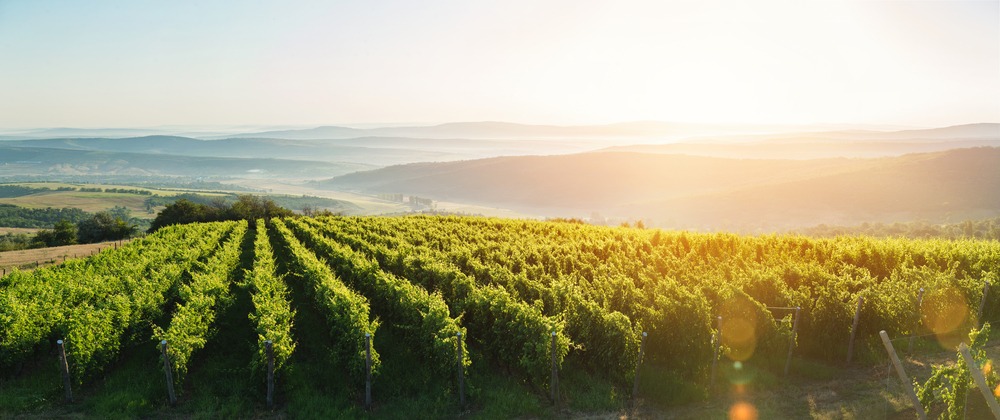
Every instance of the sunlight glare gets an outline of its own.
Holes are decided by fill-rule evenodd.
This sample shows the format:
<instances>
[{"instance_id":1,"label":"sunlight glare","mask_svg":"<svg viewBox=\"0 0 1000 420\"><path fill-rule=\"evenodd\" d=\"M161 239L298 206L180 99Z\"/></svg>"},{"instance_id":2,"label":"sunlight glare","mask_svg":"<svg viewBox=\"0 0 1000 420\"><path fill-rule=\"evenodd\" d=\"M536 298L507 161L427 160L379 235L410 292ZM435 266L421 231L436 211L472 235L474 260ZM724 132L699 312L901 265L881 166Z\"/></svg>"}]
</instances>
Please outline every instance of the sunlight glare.
<instances>
[{"instance_id":1,"label":"sunlight glare","mask_svg":"<svg viewBox=\"0 0 1000 420\"><path fill-rule=\"evenodd\" d=\"M748 360L754 353L757 345L757 335L756 331L757 315L753 304L740 296L729 300L724 303L721 311L722 319L720 326L721 343L727 349L726 356L735 361L740 362Z\"/></svg>"},{"instance_id":2,"label":"sunlight glare","mask_svg":"<svg viewBox=\"0 0 1000 420\"><path fill-rule=\"evenodd\" d=\"M750 403L741 401L733 405L729 410L728 417L731 420L756 420L758 417L757 409Z\"/></svg>"},{"instance_id":3,"label":"sunlight glare","mask_svg":"<svg viewBox=\"0 0 1000 420\"><path fill-rule=\"evenodd\" d=\"M935 290L927 294L921 307L922 322L928 329L934 333L940 345L947 349L953 349L965 338L963 334L957 333L964 324L968 318L969 307L966 299L960 290L953 287L947 287Z\"/></svg>"}]
</instances>

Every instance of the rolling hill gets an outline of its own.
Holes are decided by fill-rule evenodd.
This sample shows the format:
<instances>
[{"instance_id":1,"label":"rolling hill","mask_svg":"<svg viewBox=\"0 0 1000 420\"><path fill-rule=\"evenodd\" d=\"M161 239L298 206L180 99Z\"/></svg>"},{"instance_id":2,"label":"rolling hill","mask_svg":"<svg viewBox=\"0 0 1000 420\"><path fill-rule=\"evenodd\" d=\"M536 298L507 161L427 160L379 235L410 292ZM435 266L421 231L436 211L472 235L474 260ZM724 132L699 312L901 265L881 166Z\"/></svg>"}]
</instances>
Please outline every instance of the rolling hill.
<instances>
[{"instance_id":1,"label":"rolling hill","mask_svg":"<svg viewBox=\"0 0 1000 420\"><path fill-rule=\"evenodd\" d=\"M117 152L204 157L253 158L268 158L351 163L379 166L428 161L448 161L510 155L573 153L595 149L599 146L576 142L509 140L428 139L391 137L370 137L330 140L295 140L268 138L230 138L218 140L201 140L185 136L151 136L124 138L64 138L0 141L0 146Z\"/></svg>"},{"instance_id":2,"label":"rolling hill","mask_svg":"<svg viewBox=\"0 0 1000 420\"><path fill-rule=\"evenodd\" d=\"M648 219L661 226L695 228L775 229L826 223L845 224L868 221L943 220L1000 215L1000 148L974 148L888 158L789 160L733 159L677 155L605 152L558 156L507 157L457 162L402 165L340 176L320 183L325 188L372 193L405 193L443 200L509 208L542 216L584 216L597 212L616 217Z\"/></svg>"},{"instance_id":3,"label":"rolling hill","mask_svg":"<svg viewBox=\"0 0 1000 420\"><path fill-rule=\"evenodd\" d=\"M697 124L654 121L642 121L588 125L543 125L490 121L475 122L456 122L426 126L408 126L369 128L364 129L335 126L324 126L308 129L269 131L230 136L235 137L257 137L295 139L339 139L375 136L425 138L499 139L573 139L614 140L644 138L671 139L711 133L716 134L724 133L728 134L787 131L802 128L782 125L740 124ZM814 126L820 129L833 128L833 126Z\"/></svg>"},{"instance_id":4,"label":"rolling hill","mask_svg":"<svg viewBox=\"0 0 1000 420\"><path fill-rule=\"evenodd\" d=\"M981 123L931 129L894 131L887 132L866 130L772 134L745 136L700 137L667 144L644 144L612 147L605 150L627 152L693 155L732 158L775 159L812 159L836 157L867 157L900 156L906 154L936 152L960 148L981 147L1000 147L1000 124Z\"/></svg>"},{"instance_id":5,"label":"rolling hill","mask_svg":"<svg viewBox=\"0 0 1000 420\"><path fill-rule=\"evenodd\" d=\"M372 167L359 164L276 159L204 157L160 154L61 149L34 147L14 147L0 144L0 175L24 176L29 175L141 175L242 177L246 178L277 177L323 178L334 174L343 174Z\"/></svg>"}]
</instances>

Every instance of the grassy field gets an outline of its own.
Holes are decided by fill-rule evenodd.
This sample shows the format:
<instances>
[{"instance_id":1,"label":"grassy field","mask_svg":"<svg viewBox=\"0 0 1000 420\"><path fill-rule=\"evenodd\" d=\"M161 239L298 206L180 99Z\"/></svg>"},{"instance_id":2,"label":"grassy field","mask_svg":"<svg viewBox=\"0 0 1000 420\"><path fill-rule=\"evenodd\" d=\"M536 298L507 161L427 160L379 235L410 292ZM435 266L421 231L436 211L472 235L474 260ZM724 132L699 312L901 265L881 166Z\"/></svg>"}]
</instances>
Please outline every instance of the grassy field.
<instances>
[{"instance_id":1,"label":"grassy field","mask_svg":"<svg viewBox=\"0 0 1000 420\"><path fill-rule=\"evenodd\" d=\"M5 185L15 185L33 188L48 188L53 191L44 191L24 196L9 198L0 198L0 204L9 204L27 208L76 208L92 213L109 210L116 206L127 207L131 212L133 217L151 219L155 217L155 212L159 208L154 208L154 213L148 213L143 202L151 195L126 193L74 191L55 191L60 188L73 188L80 189L91 188L136 190L148 192L154 196L171 196L179 194L178 192L120 185L74 184L51 182L42 182L38 183L13 183Z\"/></svg>"},{"instance_id":2,"label":"grassy field","mask_svg":"<svg viewBox=\"0 0 1000 420\"><path fill-rule=\"evenodd\" d=\"M144 201L148 196L133 194L87 192L74 191L53 191L12 198L0 198L0 204L9 204L29 208L77 208L89 212L98 212L108 210L116 206L127 207L131 212L133 217L153 219L156 215L147 212L144 205Z\"/></svg>"},{"instance_id":3,"label":"grassy field","mask_svg":"<svg viewBox=\"0 0 1000 420\"><path fill-rule=\"evenodd\" d=\"M128 208L131 212L132 217L143 219L153 219L158 211L163 210L162 206L154 207L152 213L148 212L145 205L146 199L152 196L169 197L193 191L147 188L123 185L103 184L75 184L52 182L40 182L38 183L13 183L4 185L15 185L33 188L47 188L53 191L41 191L33 194L10 198L0 198L0 204L9 204L27 208L76 208L93 213L109 210L117 206ZM129 193L78 191L88 188L135 190L151 193L150 195ZM218 192L198 192L198 194L208 196L223 196ZM67 191L55 191L60 188L75 188L79 190Z\"/></svg>"}]
</instances>

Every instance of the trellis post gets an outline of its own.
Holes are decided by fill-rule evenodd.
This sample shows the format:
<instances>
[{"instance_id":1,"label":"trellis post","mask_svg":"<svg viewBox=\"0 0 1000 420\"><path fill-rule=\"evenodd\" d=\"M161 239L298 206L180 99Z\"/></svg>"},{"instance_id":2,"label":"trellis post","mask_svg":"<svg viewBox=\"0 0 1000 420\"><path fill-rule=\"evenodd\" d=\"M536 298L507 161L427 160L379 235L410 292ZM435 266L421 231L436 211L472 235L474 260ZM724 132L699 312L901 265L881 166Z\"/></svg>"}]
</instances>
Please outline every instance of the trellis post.
<instances>
[{"instance_id":1,"label":"trellis post","mask_svg":"<svg viewBox=\"0 0 1000 420\"><path fill-rule=\"evenodd\" d=\"M926 420L926 414L921 403L914 390L913 385L905 371L885 330L881 330L879 334L897 374L902 383L903 387L907 392L908 396L914 404L918 418L922 420Z\"/></svg>"},{"instance_id":2,"label":"trellis post","mask_svg":"<svg viewBox=\"0 0 1000 420\"><path fill-rule=\"evenodd\" d=\"M161 352L163 359L163 363L166 382L168 394L168 398L170 405L175 405L177 400L174 388L173 378L172 374L167 347L167 340L161 340Z\"/></svg>"},{"instance_id":3,"label":"trellis post","mask_svg":"<svg viewBox=\"0 0 1000 420\"><path fill-rule=\"evenodd\" d=\"M62 376L66 402L73 402L73 397L71 387L71 379L68 367L68 362L65 351L64 341L60 339L57 342L60 360L60 368Z\"/></svg>"},{"instance_id":4,"label":"trellis post","mask_svg":"<svg viewBox=\"0 0 1000 420\"><path fill-rule=\"evenodd\" d=\"M862 296L859 296L858 298L856 310L853 320L851 331L846 363L850 364L853 358L855 338L856 337L859 321L861 311L864 300Z\"/></svg>"},{"instance_id":5,"label":"trellis post","mask_svg":"<svg viewBox=\"0 0 1000 420\"><path fill-rule=\"evenodd\" d=\"M911 335L908 341L907 353L912 353L913 343L914 345L914 339L916 335L916 331L919 325L920 321L920 310L922 305L922 301L924 292L924 288L921 287L918 292L918 297L915 312L913 326L911 330Z\"/></svg>"},{"instance_id":6,"label":"trellis post","mask_svg":"<svg viewBox=\"0 0 1000 420\"><path fill-rule=\"evenodd\" d=\"M796 307L795 310L792 329L789 341L789 346L784 371L784 375L788 375L790 367L792 356L796 341L797 332L797 328L799 320L800 311L801 307Z\"/></svg>"}]
</instances>

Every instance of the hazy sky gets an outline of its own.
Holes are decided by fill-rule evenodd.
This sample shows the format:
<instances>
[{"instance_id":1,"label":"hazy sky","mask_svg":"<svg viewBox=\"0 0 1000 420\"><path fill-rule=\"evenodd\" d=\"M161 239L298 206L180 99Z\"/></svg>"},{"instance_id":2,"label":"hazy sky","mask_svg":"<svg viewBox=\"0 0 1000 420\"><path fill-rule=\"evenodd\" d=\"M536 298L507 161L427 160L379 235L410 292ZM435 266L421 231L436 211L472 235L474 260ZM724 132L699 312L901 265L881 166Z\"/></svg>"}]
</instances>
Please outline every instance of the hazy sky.
<instances>
[{"instance_id":1,"label":"hazy sky","mask_svg":"<svg viewBox=\"0 0 1000 420\"><path fill-rule=\"evenodd\" d=\"M110 127L179 124L335 124L385 122L427 123L488 120L567 124L649 120L692 122L863 123L932 126L977 122L1000 122L1000 0L986 1L690 1L324 1L78 1L0 0L0 127Z\"/></svg>"}]
</instances>

